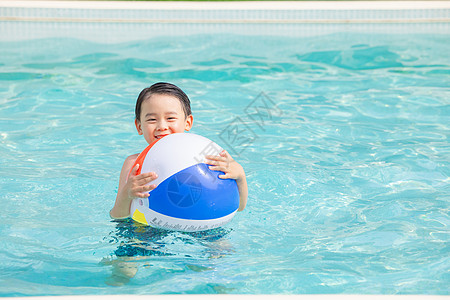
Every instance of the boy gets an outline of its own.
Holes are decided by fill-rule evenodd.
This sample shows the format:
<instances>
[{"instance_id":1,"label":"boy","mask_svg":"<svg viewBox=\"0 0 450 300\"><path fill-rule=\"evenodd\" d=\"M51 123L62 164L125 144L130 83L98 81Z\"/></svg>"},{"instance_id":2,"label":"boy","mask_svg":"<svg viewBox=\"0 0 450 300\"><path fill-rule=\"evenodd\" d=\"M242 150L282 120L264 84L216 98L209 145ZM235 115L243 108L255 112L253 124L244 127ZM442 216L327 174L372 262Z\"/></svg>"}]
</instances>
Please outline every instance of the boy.
<instances>
[{"instance_id":1,"label":"boy","mask_svg":"<svg viewBox=\"0 0 450 300\"><path fill-rule=\"evenodd\" d=\"M193 125L193 118L190 106L190 101L186 94L179 88L173 84L160 82L142 90L137 99L135 111L135 125L139 135L143 135L148 144L167 135L174 133L181 133L185 131L189 131ZM130 214L130 206L133 199L138 198L147 198L150 191L157 187L153 184L147 185L157 178L157 174L152 172L136 175L139 165L131 169L139 153L127 157L123 165L120 176L118 192L115 203L110 212L110 216L115 219L129 218ZM205 163L209 164L211 170L217 170L225 173L218 177L224 179L228 178L235 179L237 183L240 199L238 211L245 209L248 194L248 190L245 173L241 165L238 163L224 150L217 156L206 156L207 160Z\"/></svg>"}]
</instances>

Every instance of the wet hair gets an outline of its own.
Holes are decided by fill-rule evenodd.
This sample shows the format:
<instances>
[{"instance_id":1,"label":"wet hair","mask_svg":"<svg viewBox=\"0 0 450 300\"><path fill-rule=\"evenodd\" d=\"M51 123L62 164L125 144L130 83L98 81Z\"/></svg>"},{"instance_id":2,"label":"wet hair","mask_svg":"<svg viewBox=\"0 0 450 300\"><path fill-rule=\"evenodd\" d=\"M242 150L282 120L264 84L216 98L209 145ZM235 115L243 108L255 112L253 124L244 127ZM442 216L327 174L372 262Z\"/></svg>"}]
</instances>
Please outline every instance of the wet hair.
<instances>
[{"instance_id":1,"label":"wet hair","mask_svg":"<svg viewBox=\"0 0 450 300\"><path fill-rule=\"evenodd\" d=\"M186 118L187 117L192 114L190 105L190 101L188 97L180 88L173 84L164 82L158 82L149 87L142 90L138 97L136 102L135 113L135 117L139 122L140 120L141 109L143 101L151 97L152 95L157 94L170 95L176 97L180 102Z\"/></svg>"}]
</instances>

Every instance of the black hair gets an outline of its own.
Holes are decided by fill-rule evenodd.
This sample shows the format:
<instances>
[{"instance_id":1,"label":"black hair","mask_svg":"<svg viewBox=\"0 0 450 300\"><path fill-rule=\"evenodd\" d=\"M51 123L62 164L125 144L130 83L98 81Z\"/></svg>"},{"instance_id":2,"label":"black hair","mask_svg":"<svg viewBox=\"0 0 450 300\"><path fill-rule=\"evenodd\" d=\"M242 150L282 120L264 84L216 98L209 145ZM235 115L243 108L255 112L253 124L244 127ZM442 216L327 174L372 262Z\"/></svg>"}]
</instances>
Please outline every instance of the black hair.
<instances>
[{"instance_id":1,"label":"black hair","mask_svg":"<svg viewBox=\"0 0 450 300\"><path fill-rule=\"evenodd\" d=\"M155 94L161 94L170 95L176 97L180 102L186 117L192 114L190 105L190 101L188 97L180 88L173 84L164 82L158 82L149 87L142 90L138 97L136 102L135 113L135 118L140 122L140 117L141 109L143 101Z\"/></svg>"}]
</instances>

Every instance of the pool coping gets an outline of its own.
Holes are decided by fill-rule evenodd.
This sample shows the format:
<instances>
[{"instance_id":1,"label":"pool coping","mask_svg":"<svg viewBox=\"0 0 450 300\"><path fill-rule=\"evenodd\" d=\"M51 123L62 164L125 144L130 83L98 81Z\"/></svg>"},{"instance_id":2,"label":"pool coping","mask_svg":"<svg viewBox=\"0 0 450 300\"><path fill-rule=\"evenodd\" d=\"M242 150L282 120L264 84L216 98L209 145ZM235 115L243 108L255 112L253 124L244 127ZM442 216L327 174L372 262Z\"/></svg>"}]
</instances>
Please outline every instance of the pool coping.
<instances>
[{"instance_id":1,"label":"pool coping","mask_svg":"<svg viewBox=\"0 0 450 300\"><path fill-rule=\"evenodd\" d=\"M128 42L157 36L203 34L220 34L235 32L245 36L255 34L267 36L293 35L303 37L320 34L329 34L343 29L354 32L376 31L381 34L391 30L390 25L395 26L396 33L420 33L427 34L431 32L450 33L450 1L279 1L226 1L222 2L152 1L67 1L57 0L47 1L20 0L16 1L0 0L0 28L3 41L12 41L70 36L76 38L95 42L110 43ZM106 25L113 29L107 35L103 31Z\"/></svg>"},{"instance_id":2,"label":"pool coping","mask_svg":"<svg viewBox=\"0 0 450 300\"><path fill-rule=\"evenodd\" d=\"M180 24L283 24L407 24L413 23L420 24L450 24L450 1L316 1L266 1L239 1L209 2L165 1L161 2L155 1L66 1L0 0L0 22L77 23ZM45 9L49 9L49 13L43 13Z\"/></svg>"},{"instance_id":3,"label":"pool coping","mask_svg":"<svg viewBox=\"0 0 450 300\"><path fill-rule=\"evenodd\" d=\"M393 10L430 9L450 9L450 1L330 1L227 1L214 2L192 1L66 1L52 1L20 0L16 1L8 0L0 0L0 7L16 7L39 8L73 8L96 9L106 10L123 9L146 9L169 10L255 10L255 6L259 10L354 10Z\"/></svg>"}]
</instances>

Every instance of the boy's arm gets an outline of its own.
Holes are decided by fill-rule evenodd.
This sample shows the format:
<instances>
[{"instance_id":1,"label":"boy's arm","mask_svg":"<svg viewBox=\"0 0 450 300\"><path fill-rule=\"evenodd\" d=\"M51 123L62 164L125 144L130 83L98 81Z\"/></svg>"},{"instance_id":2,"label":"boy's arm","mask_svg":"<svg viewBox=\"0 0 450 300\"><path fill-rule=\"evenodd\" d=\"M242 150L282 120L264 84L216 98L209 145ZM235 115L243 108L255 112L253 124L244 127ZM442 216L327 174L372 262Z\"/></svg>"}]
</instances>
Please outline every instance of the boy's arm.
<instances>
[{"instance_id":1,"label":"boy's arm","mask_svg":"<svg viewBox=\"0 0 450 300\"><path fill-rule=\"evenodd\" d=\"M225 174L219 176L219 178L226 179L235 179L238 187L240 202L239 206L238 211L242 211L245 207L247 202L248 194L248 189L245 172L242 166L234 160L231 156L227 151L223 150L218 156L212 156L210 155L206 156L206 163L212 166L208 167L212 170L216 170L224 172Z\"/></svg>"},{"instance_id":2,"label":"boy's arm","mask_svg":"<svg viewBox=\"0 0 450 300\"><path fill-rule=\"evenodd\" d=\"M153 172L136 175L139 165L132 167L138 155L130 155L125 161L122 168L119 181L119 185L115 203L110 212L110 216L115 219L120 219L130 217L130 206L133 199L138 198L145 198L149 196L148 192L156 187L155 185L146 185L150 182L156 179L157 175Z\"/></svg>"},{"instance_id":3,"label":"boy's arm","mask_svg":"<svg viewBox=\"0 0 450 300\"><path fill-rule=\"evenodd\" d=\"M237 186L238 184L238 189L240 198L240 202L239 206L238 211L240 211L244 210L245 207L247 202L248 194L248 188L245 173L242 167L243 176L241 180L236 180Z\"/></svg>"}]
</instances>

